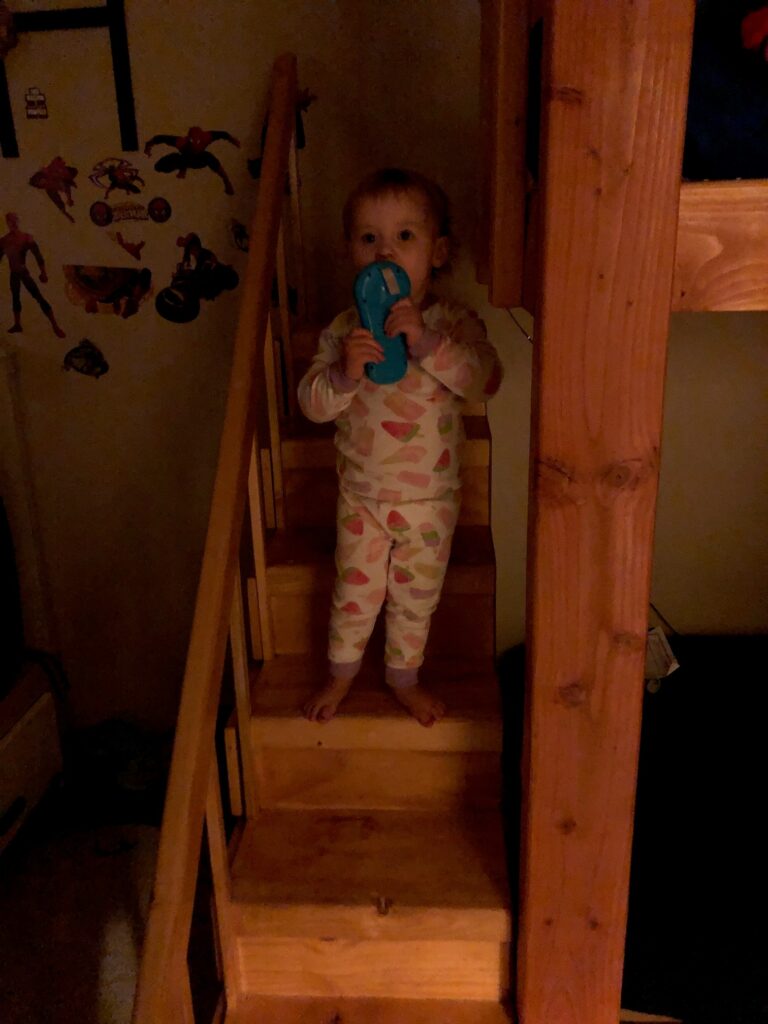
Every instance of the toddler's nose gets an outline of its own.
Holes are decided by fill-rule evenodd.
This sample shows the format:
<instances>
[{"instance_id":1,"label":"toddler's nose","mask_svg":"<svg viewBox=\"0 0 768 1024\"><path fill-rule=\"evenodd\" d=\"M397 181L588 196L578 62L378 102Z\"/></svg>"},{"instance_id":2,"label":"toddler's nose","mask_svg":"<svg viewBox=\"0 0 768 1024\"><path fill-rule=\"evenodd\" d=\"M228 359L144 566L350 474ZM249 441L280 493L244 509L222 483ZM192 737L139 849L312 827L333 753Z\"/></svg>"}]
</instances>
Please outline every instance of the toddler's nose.
<instances>
[{"instance_id":1,"label":"toddler's nose","mask_svg":"<svg viewBox=\"0 0 768 1024\"><path fill-rule=\"evenodd\" d=\"M393 247L389 244L382 243L380 246L376 256L377 260L392 260L394 253Z\"/></svg>"}]
</instances>

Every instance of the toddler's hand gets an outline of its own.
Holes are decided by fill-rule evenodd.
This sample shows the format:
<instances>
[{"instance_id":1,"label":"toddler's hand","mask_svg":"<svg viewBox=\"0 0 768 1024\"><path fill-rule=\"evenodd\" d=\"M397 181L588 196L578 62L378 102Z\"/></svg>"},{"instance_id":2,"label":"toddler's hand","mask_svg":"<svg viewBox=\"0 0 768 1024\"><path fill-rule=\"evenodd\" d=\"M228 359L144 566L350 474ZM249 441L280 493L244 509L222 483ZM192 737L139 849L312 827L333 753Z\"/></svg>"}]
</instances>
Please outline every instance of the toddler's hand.
<instances>
[{"instance_id":1,"label":"toddler's hand","mask_svg":"<svg viewBox=\"0 0 768 1024\"><path fill-rule=\"evenodd\" d=\"M344 339L342 345L341 368L345 375L351 379L357 381L361 380L364 373L365 364L370 362L377 363L383 362L385 357L382 347L368 330L360 327L353 329Z\"/></svg>"},{"instance_id":2,"label":"toddler's hand","mask_svg":"<svg viewBox=\"0 0 768 1024\"><path fill-rule=\"evenodd\" d=\"M425 330L425 326L421 311L411 298L409 297L400 300L392 306L388 317L384 325L387 336L394 337L401 333L405 335L408 348L410 353L411 348L421 340Z\"/></svg>"}]
</instances>

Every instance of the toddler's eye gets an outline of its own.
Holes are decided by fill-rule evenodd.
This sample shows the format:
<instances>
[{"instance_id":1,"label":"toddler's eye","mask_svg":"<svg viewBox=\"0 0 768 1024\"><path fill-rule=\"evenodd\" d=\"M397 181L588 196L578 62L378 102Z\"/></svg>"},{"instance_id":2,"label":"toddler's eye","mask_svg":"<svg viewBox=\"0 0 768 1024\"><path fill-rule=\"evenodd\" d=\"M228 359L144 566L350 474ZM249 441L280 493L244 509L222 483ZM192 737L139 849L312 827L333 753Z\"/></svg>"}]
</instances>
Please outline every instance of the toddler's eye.
<instances>
[{"instance_id":1,"label":"toddler's eye","mask_svg":"<svg viewBox=\"0 0 768 1024\"><path fill-rule=\"evenodd\" d=\"M366 244L372 244L376 241L375 236L372 232L366 232L361 236L361 241Z\"/></svg>"},{"instance_id":2,"label":"toddler's eye","mask_svg":"<svg viewBox=\"0 0 768 1024\"><path fill-rule=\"evenodd\" d=\"M409 229L404 229L399 232L398 237L400 241L407 241L412 240L414 236L413 232Z\"/></svg>"}]
</instances>

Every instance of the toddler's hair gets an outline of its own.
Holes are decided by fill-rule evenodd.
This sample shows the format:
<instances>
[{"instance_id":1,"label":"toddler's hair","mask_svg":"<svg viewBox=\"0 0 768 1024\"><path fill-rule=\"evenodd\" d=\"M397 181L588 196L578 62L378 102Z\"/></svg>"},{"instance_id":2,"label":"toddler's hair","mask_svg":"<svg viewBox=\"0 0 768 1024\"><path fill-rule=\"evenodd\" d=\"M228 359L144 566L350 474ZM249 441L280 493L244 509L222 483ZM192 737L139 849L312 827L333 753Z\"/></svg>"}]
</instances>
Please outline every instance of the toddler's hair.
<instances>
[{"instance_id":1,"label":"toddler's hair","mask_svg":"<svg viewBox=\"0 0 768 1024\"><path fill-rule=\"evenodd\" d=\"M421 194L435 223L438 236L451 239L451 220L449 200L440 186L418 172L396 168L385 168L374 172L363 179L350 194L343 208L342 219L345 238L349 241L358 204L365 198L377 198L387 195L399 195L409 192L416 192Z\"/></svg>"}]
</instances>

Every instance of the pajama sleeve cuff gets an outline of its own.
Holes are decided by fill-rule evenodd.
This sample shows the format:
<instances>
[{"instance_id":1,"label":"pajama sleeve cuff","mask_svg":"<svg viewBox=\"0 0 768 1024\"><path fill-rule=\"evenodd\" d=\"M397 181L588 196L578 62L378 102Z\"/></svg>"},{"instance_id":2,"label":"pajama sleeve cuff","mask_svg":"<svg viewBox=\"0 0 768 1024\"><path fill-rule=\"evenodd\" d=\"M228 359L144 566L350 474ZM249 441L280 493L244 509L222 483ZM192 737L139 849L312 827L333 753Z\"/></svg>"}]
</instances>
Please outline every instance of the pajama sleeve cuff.
<instances>
[{"instance_id":1,"label":"pajama sleeve cuff","mask_svg":"<svg viewBox=\"0 0 768 1024\"><path fill-rule=\"evenodd\" d=\"M360 382L349 377L342 371L338 362L331 365L329 369L329 381L334 390L341 393L350 393L356 390Z\"/></svg>"},{"instance_id":2,"label":"pajama sleeve cuff","mask_svg":"<svg viewBox=\"0 0 768 1024\"><path fill-rule=\"evenodd\" d=\"M421 338L417 343L410 345L410 354L416 359L421 360L433 353L442 339L442 335L437 331L426 327Z\"/></svg>"}]
</instances>

